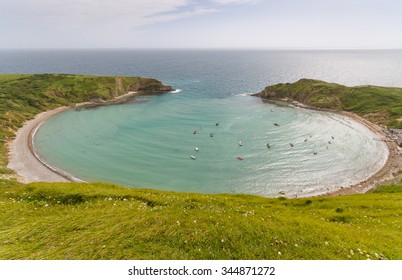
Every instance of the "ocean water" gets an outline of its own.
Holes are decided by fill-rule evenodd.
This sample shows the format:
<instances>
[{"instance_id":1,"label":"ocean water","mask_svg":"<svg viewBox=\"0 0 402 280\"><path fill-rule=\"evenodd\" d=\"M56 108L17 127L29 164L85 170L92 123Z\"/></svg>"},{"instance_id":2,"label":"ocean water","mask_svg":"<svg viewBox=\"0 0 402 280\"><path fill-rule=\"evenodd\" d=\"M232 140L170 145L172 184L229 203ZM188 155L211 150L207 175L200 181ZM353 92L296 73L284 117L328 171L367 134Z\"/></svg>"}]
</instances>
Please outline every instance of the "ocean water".
<instances>
[{"instance_id":1,"label":"ocean water","mask_svg":"<svg viewBox=\"0 0 402 280\"><path fill-rule=\"evenodd\" d=\"M348 186L362 180L380 168L386 158L385 146L366 127L341 116L264 102L248 93L261 91L266 85L281 82L293 82L303 77L319 79L350 85L373 84L388 86L402 86L402 50L366 51L260 51L104 50L89 50L61 51L0 51L0 73L74 73L104 75L134 75L154 77L180 90L160 96L138 98L127 104L78 111L72 110L59 114L41 126L35 137L35 145L41 155L50 163L86 181L106 181L128 186L201 193L246 193L273 197L284 191L288 196L313 194Z\"/></svg>"}]
</instances>

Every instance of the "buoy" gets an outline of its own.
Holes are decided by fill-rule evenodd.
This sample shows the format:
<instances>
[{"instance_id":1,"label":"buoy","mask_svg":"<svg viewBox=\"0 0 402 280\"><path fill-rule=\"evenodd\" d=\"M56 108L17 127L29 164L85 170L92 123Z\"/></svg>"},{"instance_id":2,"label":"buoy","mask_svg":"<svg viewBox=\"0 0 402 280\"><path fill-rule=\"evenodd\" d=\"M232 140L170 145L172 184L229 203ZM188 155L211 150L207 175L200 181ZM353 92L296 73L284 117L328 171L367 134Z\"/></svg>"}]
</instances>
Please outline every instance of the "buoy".
<instances>
[{"instance_id":1,"label":"buoy","mask_svg":"<svg viewBox=\"0 0 402 280\"><path fill-rule=\"evenodd\" d=\"M198 132L195 130L194 129L193 134L196 134Z\"/></svg>"},{"instance_id":2,"label":"buoy","mask_svg":"<svg viewBox=\"0 0 402 280\"><path fill-rule=\"evenodd\" d=\"M270 144L268 143L266 144L267 148L270 148Z\"/></svg>"},{"instance_id":3,"label":"buoy","mask_svg":"<svg viewBox=\"0 0 402 280\"><path fill-rule=\"evenodd\" d=\"M239 141L239 146L242 146L243 145L242 141Z\"/></svg>"},{"instance_id":4,"label":"buoy","mask_svg":"<svg viewBox=\"0 0 402 280\"><path fill-rule=\"evenodd\" d=\"M335 137L331 136L332 139L335 139L333 138Z\"/></svg>"},{"instance_id":5,"label":"buoy","mask_svg":"<svg viewBox=\"0 0 402 280\"><path fill-rule=\"evenodd\" d=\"M216 126L219 126L219 122L218 123L217 121Z\"/></svg>"},{"instance_id":6,"label":"buoy","mask_svg":"<svg viewBox=\"0 0 402 280\"><path fill-rule=\"evenodd\" d=\"M315 155L317 155L317 152L312 153Z\"/></svg>"},{"instance_id":7,"label":"buoy","mask_svg":"<svg viewBox=\"0 0 402 280\"><path fill-rule=\"evenodd\" d=\"M237 159L239 160L243 160L244 158L240 156L238 156Z\"/></svg>"},{"instance_id":8,"label":"buoy","mask_svg":"<svg viewBox=\"0 0 402 280\"><path fill-rule=\"evenodd\" d=\"M291 147L295 147L294 146L291 142L290 145Z\"/></svg>"},{"instance_id":9,"label":"buoy","mask_svg":"<svg viewBox=\"0 0 402 280\"><path fill-rule=\"evenodd\" d=\"M213 137L213 133L210 133L210 137Z\"/></svg>"},{"instance_id":10,"label":"buoy","mask_svg":"<svg viewBox=\"0 0 402 280\"><path fill-rule=\"evenodd\" d=\"M199 151L199 148L197 147L195 147L195 151Z\"/></svg>"},{"instance_id":11,"label":"buoy","mask_svg":"<svg viewBox=\"0 0 402 280\"><path fill-rule=\"evenodd\" d=\"M274 123L275 126L279 126L279 124L278 123Z\"/></svg>"},{"instance_id":12,"label":"buoy","mask_svg":"<svg viewBox=\"0 0 402 280\"><path fill-rule=\"evenodd\" d=\"M195 156L191 155L190 158L194 160L195 160Z\"/></svg>"},{"instance_id":13,"label":"buoy","mask_svg":"<svg viewBox=\"0 0 402 280\"><path fill-rule=\"evenodd\" d=\"M304 142L307 142L308 140L309 139L305 139Z\"/></svg>"}]
</instances>

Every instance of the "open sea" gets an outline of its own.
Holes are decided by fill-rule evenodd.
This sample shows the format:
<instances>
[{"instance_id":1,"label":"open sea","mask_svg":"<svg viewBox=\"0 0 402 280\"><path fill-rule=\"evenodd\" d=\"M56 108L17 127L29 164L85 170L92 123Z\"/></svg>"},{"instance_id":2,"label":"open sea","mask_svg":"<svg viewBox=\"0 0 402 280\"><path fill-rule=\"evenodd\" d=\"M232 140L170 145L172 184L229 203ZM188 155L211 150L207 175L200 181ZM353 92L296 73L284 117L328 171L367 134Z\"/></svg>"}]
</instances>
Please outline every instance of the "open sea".
<instances>
[{"instance_id":1,"label":"open sea","mask_svg":"<svg viewBox=\"0 0 402 280\"><path fill-rule=\"evenodd\" d=\"M313 78L352 86L367 84L402 87L402 50L251 51L215 50L73 50L9 51L3 50L0 54L0 73L67 73L101 75L120 75L154 77L174 87L177 91L160 96L140 97L127 104L102 107L78 111L72 110L57 115L41 126L34 139L39 154L51 164L83 180L112 182L126 186L201 193L240 193L275 196L284 191L289 196L311 195L349 186L366 178L382 166L387 156L385 145L365 127L349 119L334 114L290 107L283 104L268 104L248 94L261 91L265 86L276 83L294 82L301 78Z\"/></svg>"}]
</instances>

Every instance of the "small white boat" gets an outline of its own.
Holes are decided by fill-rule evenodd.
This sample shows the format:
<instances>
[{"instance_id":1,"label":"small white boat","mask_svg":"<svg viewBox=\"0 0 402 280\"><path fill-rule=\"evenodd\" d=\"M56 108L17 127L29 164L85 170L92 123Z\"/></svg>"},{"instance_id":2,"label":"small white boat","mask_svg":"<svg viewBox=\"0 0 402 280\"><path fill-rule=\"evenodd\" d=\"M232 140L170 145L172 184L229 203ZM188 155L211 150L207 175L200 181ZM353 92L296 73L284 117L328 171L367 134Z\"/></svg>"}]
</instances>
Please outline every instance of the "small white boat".
<instances>
[{"instance_id":1,"label":"small white boat","mask_svg":"<svg viewBox=\"0 0 402 280\"><path fill-rule=\"evenodd\" d=\"M194 160L196 159L195 156L191 155L190 158Z\"/></svg>"},{"instance_id":2,"label":"small white boat","mask_svg":"<svg viewBox=\"0 0 402 280\"><path fill-rule=\"evenodd\" d=\"M243 142L241 141L239 141L239 146L242 146L243 144Z\"/></svg>"},{"instance_id":3,"label":"small white boat","mask_svg":"<svg viewBox=\"0 0 402 280\"><path fill-rule=\"evenodd\" d=\"M195 151L199 151L199 148L197 147L195 147Z\"/></svg>"}]
</instances>

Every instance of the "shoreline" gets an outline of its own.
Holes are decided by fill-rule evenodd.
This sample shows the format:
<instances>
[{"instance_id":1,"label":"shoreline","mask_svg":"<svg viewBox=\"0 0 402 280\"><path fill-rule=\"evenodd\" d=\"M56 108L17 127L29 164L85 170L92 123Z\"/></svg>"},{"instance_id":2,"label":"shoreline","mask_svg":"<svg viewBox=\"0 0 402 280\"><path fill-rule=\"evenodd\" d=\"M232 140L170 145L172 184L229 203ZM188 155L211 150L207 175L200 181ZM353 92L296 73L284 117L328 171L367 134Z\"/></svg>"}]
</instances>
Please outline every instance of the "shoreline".
<instances>
[{"instance_id":1,"label":"shoreline","mask_svg":"<svg viewBox=\"0 0 402 280\"><path fill-rule=\"evenodd\" d=\"M7 167L15 172L17 176L16 180L22 183L41 182L86 182L64 171L52 166L39 156L35 148L33 140L36 133L42 124L50 118L58 114L73 108L89 108L108 105L125 103L129 99L137 95L139 92L129 92L125 94L106 101L93 102L93 101L78 103L68 106L63 106L37 114L33 119L26 121L22 127L18 129L14 139L7 143L9 161Z\"/></svg>"},{"instance_id":2,"label":"shoreline","mask_svg":"<svg viewBox=\"0 0 402 280\"><path fill-rule=\"evenodd\" d=\"M137 95L137 92L128 92L128 93L117 97L107 101L78 103L71 106L64 106L51 110L40 113L30 120L25 123L17 132L14 140L8 143L9 157L9 164L6 166L16 172L18 181L23 183L38 182L85 182L64 171L50 165L37 154L33 141L35 134L42 124L50 118L60 113L73 108L91 108L101 106L124 103L129 99ZM391 140L383 128L351 112L333 110L313 107L288 99L263 99L262 102L277 101L285 101L290 106L294 106L312 110L334 113L351 119L363 125L378 137L385 145L388 152L388 156L382 167L365 179L347 187L340 186L337 190L317 192L303 197L326 196L332 196L358 194L364 193L376 187L381 183L395 178L402 166L402 159L400 155L399 148L394 141Z\"/></svg>"},{"instance_id":3,"label":"shoreline","mask_svg":"<svg viewBox=\"0 0 402 280\"><path fill-rule=\"evenodd\" d=\"M400 152L400 148L389 136L382 127L352 112L313 107L291 99L286 98L284 99L266 99L262 98L263 102L276 101L285 101L289 106L293 106L312 110L332 113L349 118L354 121L359 123L367 128L385 144L388 154L384 164L375 172L361 181L347 187L340 187L336 190L332 190L318 194L313 194L307 197L326 196L334 196L358 194L362 194L374 189L382 183L392 180L396 178L400 169L402 169L402 155Z\"/></svg>"}]
</instances>

